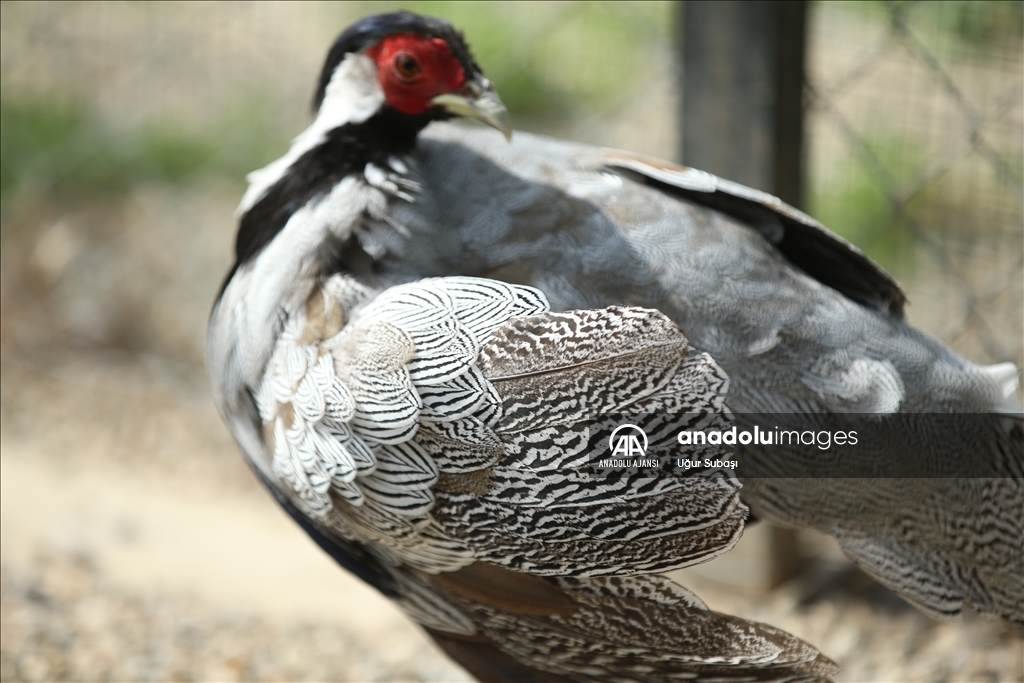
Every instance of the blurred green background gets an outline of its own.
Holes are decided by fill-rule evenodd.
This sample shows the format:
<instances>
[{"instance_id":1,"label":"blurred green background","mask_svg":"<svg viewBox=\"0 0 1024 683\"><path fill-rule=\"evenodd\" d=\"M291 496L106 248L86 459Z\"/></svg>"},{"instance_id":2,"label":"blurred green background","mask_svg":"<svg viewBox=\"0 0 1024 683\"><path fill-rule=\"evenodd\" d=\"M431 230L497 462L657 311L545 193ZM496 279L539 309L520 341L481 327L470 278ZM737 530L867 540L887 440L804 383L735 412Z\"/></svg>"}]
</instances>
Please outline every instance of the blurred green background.
<instances>
[{"instance_id":1,"label":"blurred green background","mask_svg":"<svg viewBox=\"0 0 1024 683\"><path fill-rule=\"evenodd\" d=\"M445 3L363 3L283 5L58 4L4 3L0 175L4 247L4 291L39 286L23 268L28 244L61 214L110 209L145 188L189 191L218 186L227 198L241 193L245 174L281 155L290 139L308 123L310 94L322 54L339 29L361 15L401 8L448 17L469 36L478 60L497 85L519 128L673 158L677 156L674 32L677 5L663 2ZM1021 359L1021 265L1002 261L1022 250L1022 6L1021 2L812 3L808 64L806 181L809 213L863 248L907 284L919 323L979 360ZM89 220L75 228L76 259L90 252L96 228ZM1013 335L989 334L1008 314ZM978 306L997 298L996 310ZM967 298L956 302L951 286Z\"/></svg>"},{"instance_id":2,"label":"blurred green background","mask_svg":"<svg viewBox=\"0 0 1024 683\"><path fill-rule=\"evenodd\" d=\"M346 578L278 514L247 473L208 396L202 359L206 318L231 257L236 207L249 172L277 158L310 120L309 103L323 56L336 35L357 17L402 7L447 18L464 31L484 71L496 84L518 128L665 157L678 157L676 2L74 3L2 2L0 6L0 419L2 430L3 607L0 611L0 679L181 679L450 680L459 676L398 614ZM892 270L909 292L911 321L977 362L1024 361L1024 2L811 2L805 100L807 210ZM1023 680L1020 636L988 622L932 623L892 597L797 599L792 591L742 587L699 585L711 606L775 624L816 643L845 666L839 680ZM817 549L830 571L846 571L841 554ZM274 552L268 557L264 537L278 533Z\"/></svg>"}]
</instances>

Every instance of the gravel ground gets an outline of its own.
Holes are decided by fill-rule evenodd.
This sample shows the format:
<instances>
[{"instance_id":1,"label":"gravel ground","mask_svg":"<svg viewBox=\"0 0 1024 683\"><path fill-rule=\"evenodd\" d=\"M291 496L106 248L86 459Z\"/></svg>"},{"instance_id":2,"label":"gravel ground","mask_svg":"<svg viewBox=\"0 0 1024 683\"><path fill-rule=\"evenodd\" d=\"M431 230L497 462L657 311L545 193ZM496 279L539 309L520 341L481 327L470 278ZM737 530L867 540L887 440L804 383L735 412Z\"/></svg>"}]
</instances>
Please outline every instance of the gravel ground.
<instances>
[{"instance_id":1,"label":"gravel ground","mask_svg":"<svg viewBox=\"0 0 1024 683\"><path fill-rule=\"evenodd\" d=\"M195 598L133 592L111 582L86 555L50 553L36 555L28 571L2 567L2 659L0 673L4 680L226 681L245 680L298 680L405 681L461 679L460 672L423 643L409 649L370 648L353 635L350 629L329 623L307 622L285 623L218 610Z\"/></svg>"},{"instance_id":2,"label":"gravel ground","mask_svg":"<svg viewBox=\"0 0 1024 683\"><path fill-rule=\"evenodd\" d=\"M4 680L217 680L460 681L469 677L440 654L390 603L331 563L273 504L241 462L201 388L161 379L158 365L126 361L125 357L71 351L45 368L5 354L2 367L3 434L0 443L0 557L0 677ZM940 623L923 616L852 567L829 538L802 534L806 568L795 580L771 590L765 585L767 529L757 524L748 530L736 551L716 561L674 574L717 610L776 625L814 643L843 666L838 681L1024 681L1024 633L969 613L962 623Z\"/></svg>"},{"instance_id":3,"label":"gravel ground","mask_svg":"<svg viewBox=\"0 0 1024 683\"><path fill-rule=\"evenodd\" d=\"M334 565L262 492L225 435L209 399L190 397L181 384L161 387L150 371L110 358L85 358L71 352L76 361L43 375L5 357L3 365L3 436L0 448L2 571L0 617L0 676L4 680L305 680L372 681L471 680L445 658L388 601Z\"/></svg>"}]
</instances>

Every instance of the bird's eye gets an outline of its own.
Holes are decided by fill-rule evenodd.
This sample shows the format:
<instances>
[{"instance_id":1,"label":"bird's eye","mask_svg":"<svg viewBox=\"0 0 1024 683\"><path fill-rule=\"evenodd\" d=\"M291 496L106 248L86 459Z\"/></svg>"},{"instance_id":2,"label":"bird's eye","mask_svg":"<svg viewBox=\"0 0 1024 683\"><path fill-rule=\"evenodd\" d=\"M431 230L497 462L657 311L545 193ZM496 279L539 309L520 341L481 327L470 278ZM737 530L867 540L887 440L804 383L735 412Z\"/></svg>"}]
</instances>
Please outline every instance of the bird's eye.
<instances>
[{"instance_id":1,"label":"bird's eye","mask_svg":"<svg viewBox=\"0 0 1024 683\"><path fill-rule=\"evenodd\" d=\"M395 57L394 62L395 69L399 77L405 80L412 80L418 77L422 74L422 68L418 60L411 55L404 53L400 53Z\"/></svg>"}]
</instances>

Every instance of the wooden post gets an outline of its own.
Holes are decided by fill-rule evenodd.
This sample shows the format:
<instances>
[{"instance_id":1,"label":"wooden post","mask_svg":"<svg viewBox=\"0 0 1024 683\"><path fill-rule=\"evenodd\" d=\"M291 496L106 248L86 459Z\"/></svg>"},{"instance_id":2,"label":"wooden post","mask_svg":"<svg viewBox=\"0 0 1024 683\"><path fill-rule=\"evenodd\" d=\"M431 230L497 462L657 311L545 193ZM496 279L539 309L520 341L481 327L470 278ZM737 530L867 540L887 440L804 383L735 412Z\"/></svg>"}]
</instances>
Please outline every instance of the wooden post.
<instances>
[{"instance_id":1,"label":"wooden post","mask_svg":"<svg viewBox=\"0 0 1024 683\"><path fill-rule=\"evenodd\" d=\"M807 6L806 0L720 0L681 3L676 33L680 41L681 147L682 163L773 194L796 207L803 206L803 94ZM796 530L772 527L768 535L768 582L774 587L796 575L800 567L799 541Z\"/></svg>"},{"instance_id":2,"label":"wooden post","mask_svg":"<svg viewBox=\"0 0 1024 683\"><path fill-rule=\"evenodd\" d=\"M803 0L752 1L748 0L719 0L712 2L684 2L678 34L681 41L681 162L774 194L798 208L802 203L803 115L802 96L804 77L807 3Z\"/></svg>"}]
</instances>

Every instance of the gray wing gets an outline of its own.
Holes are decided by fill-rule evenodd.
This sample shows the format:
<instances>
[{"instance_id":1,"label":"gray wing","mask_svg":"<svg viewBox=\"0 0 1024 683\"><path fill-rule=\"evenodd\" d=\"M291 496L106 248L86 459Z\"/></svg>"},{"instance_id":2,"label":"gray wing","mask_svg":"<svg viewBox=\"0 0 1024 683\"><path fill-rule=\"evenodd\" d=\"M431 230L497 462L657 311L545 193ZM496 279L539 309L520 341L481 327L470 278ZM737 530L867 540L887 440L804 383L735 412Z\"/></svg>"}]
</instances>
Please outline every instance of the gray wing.
<instances>
[{"instance_id":1,"label":"gray wing","mask_svg":"<svg viewBox=\"0 0 1024 683\"><path fill-rule=\"evenodd\" d=\"M680 166L661 160L618 150L605 150L604 161L607 168L633 175L643 182L666 192L722 212L745 223L757 232L795 266L813 278L865 306L903 319L906 297L897 282L855 246L824 228L818 221L767 193L744 186L696 169Z\"/></svg>"},{"instance_id":2,"label":"gray wing","mask_svg":"<svg viewBox=\"0 0 1024 683\"><path fill-rule=\"evenodd\" d=\"M379 276L388 284L426 276L468 274L533 285L545 292L554 310L630 305L656 308L680 325L695 348L710 353L732 378L730 404L737 412L979 412L1020 409L1014 393L1017 372L1008 364L984 368L973 365L888 312L903 298L893 281L855 249L802 214L765 195L693 171L706 182L707 193L692 179L666 191L671 174L649 167L650 183L639 160L622 172L623 154L526 134L518 135L511 144L482 132L450 125L428 127L414 160L414 178L424 187L414 203L395 203L391 217L409 236L393 240L377 264ZM797 267L774 242L801 241L806 251L825 250L845 266L827 267L849 279L862 272L864 289L877 292L870 307L837 291L841 283L809 276L815 266ZM777 231L735 217L754 204ZM719 203L735 200L729 212L704 205L715 197Z\"/></svg>"}]
</instances>

